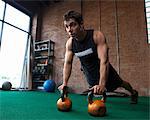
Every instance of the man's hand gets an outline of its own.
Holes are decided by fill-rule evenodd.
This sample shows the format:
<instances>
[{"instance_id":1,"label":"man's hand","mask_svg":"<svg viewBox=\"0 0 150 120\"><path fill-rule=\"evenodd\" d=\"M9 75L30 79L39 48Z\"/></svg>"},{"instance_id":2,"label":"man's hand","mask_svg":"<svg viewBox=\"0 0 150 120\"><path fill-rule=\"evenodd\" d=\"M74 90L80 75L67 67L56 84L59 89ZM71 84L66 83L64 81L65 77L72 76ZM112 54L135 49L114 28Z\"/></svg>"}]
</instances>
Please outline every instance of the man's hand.
<instances>
[{"instance_id":1,"label":"man's hand","mask_svg":"<svg viewBox=\"0 0 150 120\"><path fill-rule=\"evenodd\" d=\"M94 86L88 90L93 90L94 94L103 94L106 90L105 85L96 85Z\"/></svg>"},{"instance_id":2,"label":"man's hand","mask_svg":"<svg viewBox=\"0 0 150 120\"><path fill-rule=\"evenodd\" d=\"M64 86L67 86L63 84L59 86L58 89L59 91L63 90Z\"/></svg>"}]
</instances>

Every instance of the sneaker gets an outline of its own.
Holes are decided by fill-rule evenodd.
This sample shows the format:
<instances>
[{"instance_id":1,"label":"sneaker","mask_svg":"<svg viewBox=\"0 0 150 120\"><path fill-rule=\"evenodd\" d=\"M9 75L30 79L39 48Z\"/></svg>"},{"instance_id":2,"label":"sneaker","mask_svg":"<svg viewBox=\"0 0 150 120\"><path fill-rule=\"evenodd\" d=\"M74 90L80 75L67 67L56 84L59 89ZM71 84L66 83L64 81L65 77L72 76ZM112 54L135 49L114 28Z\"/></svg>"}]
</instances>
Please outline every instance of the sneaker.
<instances>
[{"instance_id":1,"label":"sneaker","mask_svg":"<svg viewBox=\"0 0 150 120\"><path fill-rule=\"evenodd\" d=\"M138 100L138 92L135 90L134 90L132 95L131 96L131 104L137 104Z\"/></svg>"}]
</instances>

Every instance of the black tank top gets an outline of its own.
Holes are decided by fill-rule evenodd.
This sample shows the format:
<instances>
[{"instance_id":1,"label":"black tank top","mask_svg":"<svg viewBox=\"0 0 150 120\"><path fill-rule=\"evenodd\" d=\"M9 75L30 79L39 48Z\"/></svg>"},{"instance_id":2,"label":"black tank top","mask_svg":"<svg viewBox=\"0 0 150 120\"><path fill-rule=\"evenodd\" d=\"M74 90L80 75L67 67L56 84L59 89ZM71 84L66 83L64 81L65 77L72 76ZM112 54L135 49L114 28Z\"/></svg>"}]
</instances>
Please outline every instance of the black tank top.
<instances>
[{"instance_id":1,"label":"black tank top","mask_svg":"<svg viewBox=\"0 0 150 120\"><path fill-rule=\"evenodd\" d=\"M92 86L96 84L98 84L99 78L100 77L99 74L99 61L98 57L96 44L94 43L93 36L93 30L87 30L87 33L85 39L81 41L78 41L74 39L72 41L72 50L75 55L80 59L81 65L82 68L86 76L88 83Z\"/></svg>"}]
</instances>

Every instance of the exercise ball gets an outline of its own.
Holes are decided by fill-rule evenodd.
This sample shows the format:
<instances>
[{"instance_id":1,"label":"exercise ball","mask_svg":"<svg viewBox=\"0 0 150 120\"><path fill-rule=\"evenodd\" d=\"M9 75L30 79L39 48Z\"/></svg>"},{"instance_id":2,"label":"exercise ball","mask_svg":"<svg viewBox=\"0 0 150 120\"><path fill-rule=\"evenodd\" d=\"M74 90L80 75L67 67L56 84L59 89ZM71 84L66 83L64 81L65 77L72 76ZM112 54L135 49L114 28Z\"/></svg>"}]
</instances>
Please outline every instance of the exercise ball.
<instances>
[{"instance_id":1,"label":"exercise ball","mask_svg":"<svg viewBox=\"0 0 150 120\"><path fill-rule=\"evenodd\" d=\"M54 92L55 91L55 87L56 85L54 80L46 80L43 85L45 91L48 92Z\"/></svg>"},{"instance_id":2,"label":"exercise ball","mask_svg":"<svg viewBox=\"0 0 150 120\"><path fill-rule=\"evenodd\" d=\"M12 86L11 82L7 81L3 83L2 86L2 90L11 90Z\"/></svg>"}]
</instances>

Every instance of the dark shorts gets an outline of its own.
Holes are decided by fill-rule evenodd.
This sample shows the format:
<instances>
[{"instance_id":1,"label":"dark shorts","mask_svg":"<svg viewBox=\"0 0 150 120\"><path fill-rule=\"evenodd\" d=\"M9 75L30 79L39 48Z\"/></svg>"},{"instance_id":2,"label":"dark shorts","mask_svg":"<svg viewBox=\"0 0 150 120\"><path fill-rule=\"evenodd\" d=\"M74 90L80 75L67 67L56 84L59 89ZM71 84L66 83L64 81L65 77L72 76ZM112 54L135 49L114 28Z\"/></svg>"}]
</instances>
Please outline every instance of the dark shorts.
<instances>
[{"instance_id":1,"label":"dark shorts","mask_svg":"<svg viewBox=\"0 0 150 120\"><path fill-rule=\"evenodd\" d=\"M106 87L107 91L113 91L119 87L120 87L123 81L118 74L117 71L113 68L111 64L109 66L109 72L108 79L106 83ZM84 73L88 83L89 83L89 87L91 87L97 84L99 84L99 75L96 80L95 77L92 81L91 77L88 76L90 75L86 74L88 73L83 70Z\"/></svg>"}]
</instances>

